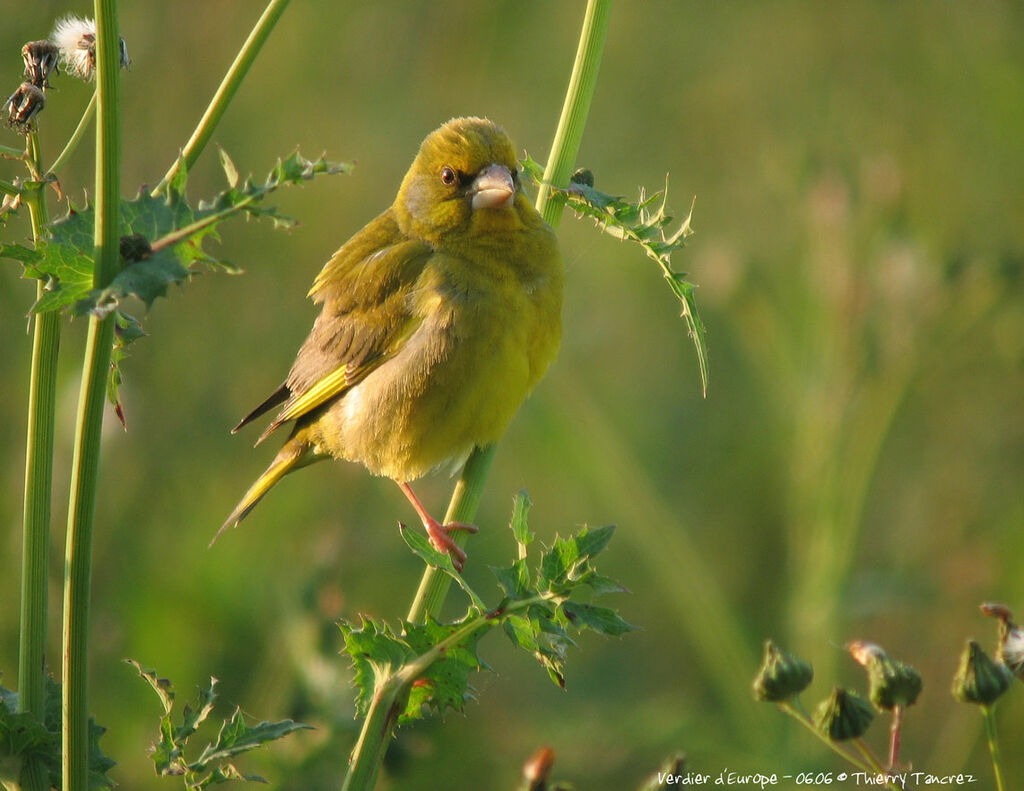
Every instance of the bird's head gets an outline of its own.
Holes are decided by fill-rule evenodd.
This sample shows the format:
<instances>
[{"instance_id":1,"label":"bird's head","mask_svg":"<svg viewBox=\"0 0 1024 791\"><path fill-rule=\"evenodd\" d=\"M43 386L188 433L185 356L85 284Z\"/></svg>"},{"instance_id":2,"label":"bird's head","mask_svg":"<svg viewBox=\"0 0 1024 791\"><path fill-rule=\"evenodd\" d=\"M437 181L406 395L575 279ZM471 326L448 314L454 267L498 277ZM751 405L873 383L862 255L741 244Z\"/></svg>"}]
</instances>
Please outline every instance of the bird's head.
<instances>
[{"instance_id":1,"label":"bird's head","mask_svg":"<svg viewBox=\"0 0 1024 791\"><path fill-rule=\"evenodd\" d=\"M457 118L448 122L428 136L422 143L417 156L402 183L394 207L399 224L405 232L434 243L452 231L472 234L476 231L510 229L519 226L519 203L528 205L520 185L514 147L506 132L488 120L479 118Z\"/></svg>"}]
</instances>

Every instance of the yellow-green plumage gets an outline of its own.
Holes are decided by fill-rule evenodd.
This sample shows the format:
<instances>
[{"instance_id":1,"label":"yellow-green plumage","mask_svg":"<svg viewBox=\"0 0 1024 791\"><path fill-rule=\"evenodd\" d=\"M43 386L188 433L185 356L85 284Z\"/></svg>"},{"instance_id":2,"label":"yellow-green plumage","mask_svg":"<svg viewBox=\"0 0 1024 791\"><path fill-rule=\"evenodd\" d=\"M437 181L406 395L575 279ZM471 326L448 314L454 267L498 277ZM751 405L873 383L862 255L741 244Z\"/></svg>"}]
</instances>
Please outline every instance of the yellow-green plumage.
<instances>
[{"instance_id":1,"label":"yellow-green plumage","mask_svg":"<svg viewBox=\"0 0 1024 791\"><path fill-rule=\"evenodd\" d=\"M560 339L563 269L554 234L529 202L517 179L515 151L505 132L485 119L465 118L450 121L425 139L391 206L343 245L317 276L309 295L323 307L284 384L238 426L277 406L282 407L263 437L285 422L296 421L291 436L268 469L245 496L223 526L235 525L285 473L321 458L333 457L362 463L373 473L405 483L437 469L458 470L474 448L500 439L515 411L554 359Z\"/></svg>"}]
</instances>

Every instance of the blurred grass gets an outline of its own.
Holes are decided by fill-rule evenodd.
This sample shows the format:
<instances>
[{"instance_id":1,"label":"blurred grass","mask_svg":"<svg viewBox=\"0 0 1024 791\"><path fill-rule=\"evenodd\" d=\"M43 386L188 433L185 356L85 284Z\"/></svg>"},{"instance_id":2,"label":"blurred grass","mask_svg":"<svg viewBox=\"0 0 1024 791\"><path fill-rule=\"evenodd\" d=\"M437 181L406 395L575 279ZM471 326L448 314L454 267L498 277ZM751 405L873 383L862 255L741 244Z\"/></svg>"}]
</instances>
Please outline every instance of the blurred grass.
<instances>
[{"instance_id":1,"label":"blurred grass","mask_svg":"<svg viewBox=\"0 0 1024 791\"><path fill-rule=\"evenodd\" d=\"M619 523L606 568L633 591L620 606L645 631L618 641L587 640L570 658L568 692L557 691L536 667L495 640L482 648L495 673L479 677L480 701L465 717L411 728L394 745L390 788L491 787L543 743L558 752L557 774L585 788L629 788L679 746L695 768L777 770L831 766L832 757L748 696L760 643L768 635L816 663L815 695L823 696L835 680L864 687L841 645L853 637L875 640L922 671L927 688L906 724L904 754L924 771L988 773L979 717L946 691L965 637L991 642L995 627L976 614L979 601L998 598L1024 613L1024 305L1020 282L1024 250L1024 9L1014 1L827 4L774 0L723 4L656 2L616 6L580 163L595 171L598 188L629 195L670 175L677 214L697 195L694 242L674 263L696 281L712 354L709 398L701 401L695 362L673 299L649 260L582 223L564 222L560 234L568 266L566 329L560 360L518 416L499 452L468 568L473 584L488 590L486 566L506 562L514 550L506 529L513 493L525 485L535 502L531 523L543 540L578 523ZM355 173L282 195L281 206L303 224L287 235L258 224L227 228L222 252L248 271L243 277L204 276L153 307L126 370L127 435L108 419L94 560L93 705L125 788L155 785L145 753L159 714L150 692L119 659L129 655L171 677L182 694L212 674L223 680L222 697L260 718L303 717L321 727L246 760L285 789L334 785L347 755L350 696L332 618L366 612L390 618L405 613L420 571L394 526L411 515L390 486L347 464L315 466L282 484L247 522L208 551L205 543L267 458L227 430L281 380L315 313L302 295L330 252L389 202L422 136L454 114L489 114L535 157L547 150L573 55L582 4L459 3L292 4L215 137L242 169L261 173L289 149L359 161ZM125 77L125 192L156 183L187 136L258 10L246 3L184 1L120 9L133 67ZM15 677L20 506L29 338L21 333L34 288L7 261L0 266L0 525L0 670ZM40 2L5 9L0 45L10 90L19 82L21 43L46 34L57 14L88 9ZM40 130L46 154L55 156L89 97L87 88L58 77ZM64 333L57 448L69 448L83 322ZM206 155L191 175L190 196L210 195L221 185L216 159ZM1005 738L1024 728L1024 704L1017 688L999 708ZM91 144L81 145L63 180L76 197L88 179ZM65 507L68 457L57 455L57 514ZM444 503L451 482L437 478L422 486L429 503ZM1024 765L1006 749L1008 785L1024 783ZM24 239L28 227L17 220L5 233Z\"/></svg>"}]
</instances>

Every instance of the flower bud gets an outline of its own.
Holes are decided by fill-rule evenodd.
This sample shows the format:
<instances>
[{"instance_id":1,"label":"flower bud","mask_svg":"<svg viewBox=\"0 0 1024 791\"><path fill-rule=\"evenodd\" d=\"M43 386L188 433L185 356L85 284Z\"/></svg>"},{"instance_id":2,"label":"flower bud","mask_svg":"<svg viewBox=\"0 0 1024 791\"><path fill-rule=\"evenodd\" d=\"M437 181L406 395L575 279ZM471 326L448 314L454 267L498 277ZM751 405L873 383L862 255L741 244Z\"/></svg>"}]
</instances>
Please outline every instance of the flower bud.
<instances>
[{"instance_id":1,"label":"flower bud","mask_svg":"<svg viewBox=\"0 0 1024 791\"><path fill-rule=\"evenodd\" d=\"M984 705L991 705L1008 689L1013 677L1006 665L1001 662L995 662L986 655L977 642L969 640L961 656L960 663L952 684L952 694L962 702Z\"/></svg>"},{"instance_id":2,"label":"flower bud","mask_svg":"<svg viewBox=\"0 0 1024 791\"><path fill-rule=\"evenodd\" d=\"M915 668L892 659L882 648L875 644L862 641L855 641L846 646L853 658L867 670L869 684L869 698L878 710L891 710L897 706L906 707L915 702L923 687L923 680Z\"/></svg>"},{"instance_id":3,"label":"flower bud","mask_svg":"<svg viewBox=\"0 0 1024 791\"><path fill-rule=\"evenodd\" d=\"M59 57L59 48L52 42L46 39L27 43L23 47L21 52L25 66L25 75L31 83L40 88L50 88L48 78L57 68Z\"/></svg>"},{"instance_id":4,"label":"flower bud","mask_svg":"<svg viewBox=\"0 0 1024 791\"><path fill-rule=\"evenodd\" d=\"M874 717L874 713L869 703L852 691L847 691L837 686L829 697L819 704L814 715L814 722L819 731L835 742L858 738L868 729Z\"/></svg>"},{"instance_id":5,"label":"flower bud","mask_svg":"<svg viewBox=\"0 0 1024 791\"><path fill-rule=\"evenodd\" d=\"M996 660L1004 663L1018 679L1024 680L1024 630L1013 621L1012 613L1005 605L990 603L981 604L981 609L984 614L999 619L999 641L996 652Z\"/></svg>"},{"instance_id":6,"label":"flower bud","mask_svg":"<svg viewBox=\"0 0 1024 791\"><path fill-rule=\"evenodd\" d=\"M800 693L810 684L813 677L813 669L811 665L789 653L782 651L770 640L766 640L764 646L764 654L761 666L752 684L752 691L755 699L763 701L783 701Z\"/></svg>"},{"instance_id":7,"label":"flower bud","mask_svg":"<svg viewBox=\"0 0 1024 791\"><path fill-rule=\"evenodd\" d=\"M29 82L23 82L16 92L9 97L3 106L9 108L8 123L19 130L23 134L28 134L31 130L33 120L38 113L42 111L45 105L45 97L42 90Z\"/></svg>"}]
</instances>

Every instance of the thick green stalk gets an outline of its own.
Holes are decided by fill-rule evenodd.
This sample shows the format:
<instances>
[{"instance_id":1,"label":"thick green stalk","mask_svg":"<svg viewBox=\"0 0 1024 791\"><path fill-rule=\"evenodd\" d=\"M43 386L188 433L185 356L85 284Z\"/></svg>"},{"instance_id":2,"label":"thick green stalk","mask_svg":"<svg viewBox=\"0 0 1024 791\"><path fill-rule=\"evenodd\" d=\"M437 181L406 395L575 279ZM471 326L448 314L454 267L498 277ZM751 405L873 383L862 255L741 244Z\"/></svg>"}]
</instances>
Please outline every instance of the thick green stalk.
<instances>
[{"instance_id":1,"label":"thick green stalk","mask_svg":"<svg viewBox=\"0 0 1024 791\"><path fill-rule=\"evenodd\" d=\"M182 168L189 171L209 141L216 127L239 88L255 59L290 0L271 0L241 48L180 156L152 192L154 197L164 191Z\"/></svg>"},{"instance_id":2,"label":"thick green stalk","mask_svg":"<svg viewBox=\"0 0 1024 791\"><path fill-rule=\"evenodd\" d=\"M982 705L981 709L985 724L987 739L990 753L992 761L997 791L1005 791L1005 785L1003 777L1000 752L997 738L995 718L993 707L989 705Z\"/></svg>"},{"instance_id":3,"label":"thick green stalk","mask_svg":"<svg viewBox=\"0 0 1024 791\"><path fill-rule=\"evenodd\" d=\"M57 364L60 336L59 313L36 314L33 319L33 341L29 398L23 514L23 541L19 657L19 711L33 713L40 722L44 718L46 699L45 650L47 641L49 552ZM29 192L25 200L29 207L34 244L38 245L43 238L48 220L45 193L40 189ZM38 763L30 764L23 770L22 783L25 791L42 791L49 787L45 769ZM37 298L42 297L45 287L41 280L37 287Z\"/></svg>"},{"instance_id":4,"label":"thick green stalk","mask_svg":"<svg viewBox=\"0 0 1024 791\"><path fill-rule=\"evenodd\" d=\"M89 756L88 643L92 544L105 392L114 331L114 314L102 319L90 317L77 419L68 518L63 620L62 715L62 770L64 791L88 791ZM93 287L102 288L114 278L119 266L120 109L119 98L119 50L117 0L93 0L97 33L97 113L94 259Z\"/></svg>"},{"instance_id":5,"label":"thick green stalk","mask_svg":"<svg viewBox=\"0 0 1024 791\"><path fill-rule=\"evenodd\" d=\"M572 75L545 174L545 183L560 186L567 185L582 137L596 80L610 12L611 0L589 0ZM392 734L397 717L392 701L375 699L353 753L343 789L347 791L368 791L372 788ZM456 486L444 522L456 521L472 522L494 458L496 445L473 451ZM438 614L444 602L451 580L446 574L428 566L424 573L408 617L409 622L418 623ZM542 185L538 197L537 207L551 227L557 227L563 204L549 201L550 191ZM456 539L461 547L466 536L460 533Z\"/></svg>"}]
</instances>

